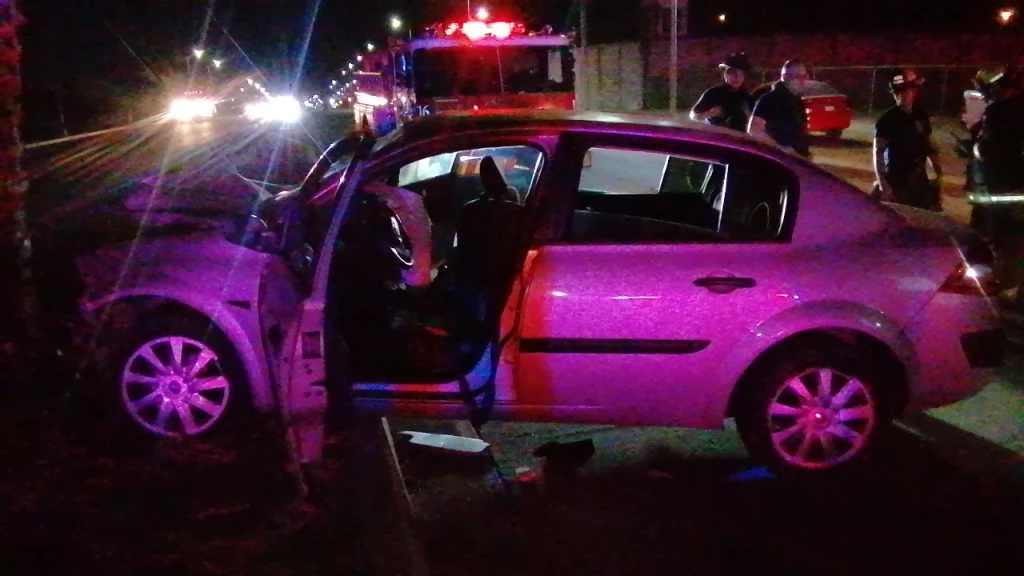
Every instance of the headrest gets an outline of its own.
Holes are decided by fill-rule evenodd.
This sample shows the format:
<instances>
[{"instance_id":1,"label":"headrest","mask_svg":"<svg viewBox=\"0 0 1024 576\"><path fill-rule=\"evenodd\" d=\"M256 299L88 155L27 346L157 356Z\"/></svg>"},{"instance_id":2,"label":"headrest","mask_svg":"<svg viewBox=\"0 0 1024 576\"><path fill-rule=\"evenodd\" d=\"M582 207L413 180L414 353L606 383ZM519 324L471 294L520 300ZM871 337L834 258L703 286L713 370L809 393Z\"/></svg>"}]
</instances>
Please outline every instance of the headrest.
<instances>
[{"instance_id":1,"label":"headrest","mask_svg":"<svg viewBox=\"0 0 1024 576\"><path fill-rule=\"evenodd\" d=\"M492 156L486 156L480 161L479 172L480 176L485 192L485 196L489 198L504 198L508 188L507 183Z\"/></svg>"}]
</instances>

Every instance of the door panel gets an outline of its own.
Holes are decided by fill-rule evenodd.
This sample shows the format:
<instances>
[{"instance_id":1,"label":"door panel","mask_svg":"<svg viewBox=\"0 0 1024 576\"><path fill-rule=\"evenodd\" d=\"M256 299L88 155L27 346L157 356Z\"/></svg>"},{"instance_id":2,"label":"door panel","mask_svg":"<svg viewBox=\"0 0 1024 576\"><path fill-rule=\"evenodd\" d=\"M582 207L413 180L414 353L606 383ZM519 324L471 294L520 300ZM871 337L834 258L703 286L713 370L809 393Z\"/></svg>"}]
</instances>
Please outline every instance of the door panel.
<instances>
[{"instance_id":1,"label":"door panel","mask_svg":"<svg viewBox=\"0 0 1024 576\"><path fill-rule=\"evenodd\" d=\"M734 384L708 380L724 351L755 329L758 322L792 306L799 297L791 274L794 264L785 245L696 244L692 245L550 245L538 249L524 308L520 333L522 403L562 406L600 407L606 418L617 423L654 423L692 426L721 425L722 415L708 414L705 390Z\"/></svg>"}]
</instances>

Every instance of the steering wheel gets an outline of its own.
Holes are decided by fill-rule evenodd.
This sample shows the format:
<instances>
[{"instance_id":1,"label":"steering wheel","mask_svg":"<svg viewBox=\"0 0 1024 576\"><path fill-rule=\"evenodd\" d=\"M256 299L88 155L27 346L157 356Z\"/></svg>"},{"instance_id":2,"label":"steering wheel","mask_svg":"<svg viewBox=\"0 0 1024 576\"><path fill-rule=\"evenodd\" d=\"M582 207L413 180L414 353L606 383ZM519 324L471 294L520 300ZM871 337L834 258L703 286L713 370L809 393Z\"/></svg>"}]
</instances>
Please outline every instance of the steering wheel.
<instances>
[{"instance_id":1,"label":"steering wheel","mask_svg":"<svg viewBox=\"0 0 1024 576\"><path fill-rule=\"evenodd\" d=\"M388 217L390 233L387 242L387 246L390 252L398 259L402 266L409 268L413 267L414 259L414 254L412 244L406 231L405 227L397 213L388 208L389 215ZM383 205L387 208L386 204Z\"/></svg>"},{"instance_id":2,"label":"steering wheel","mask_svg":"<svg viewBox=\"0 0 1024 576\"><path fill-rule=\"evenodd\" d=\"M747 219L746 226L746 232L757 238L764 238L770 231L771 221L771 211L767 202L762 202L756 206Z\"/></svg>"}]
</instances>

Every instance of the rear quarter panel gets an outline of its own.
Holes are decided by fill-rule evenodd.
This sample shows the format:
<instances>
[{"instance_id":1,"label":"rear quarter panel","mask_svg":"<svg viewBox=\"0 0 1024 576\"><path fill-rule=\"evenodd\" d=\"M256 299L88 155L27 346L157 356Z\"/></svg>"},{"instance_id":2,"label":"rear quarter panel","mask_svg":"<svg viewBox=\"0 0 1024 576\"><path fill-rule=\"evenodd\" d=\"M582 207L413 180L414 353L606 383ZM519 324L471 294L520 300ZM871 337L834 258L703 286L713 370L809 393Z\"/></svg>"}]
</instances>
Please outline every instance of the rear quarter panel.
<instances>
[{"instance_id":1,"label":"rear quarter panel","mask_svg":"<svg viewBox=\"0 0 1024 576\"><path fill-rule=\"evenodd\" d=\"M916 227L911 227L907 218L866 197L863 193L827 174L817 174L818 168L808 167L798 169L803 184L794 238L783 261L778 262L792 277L791 292L779 291L789 304L756 324L732 344L723 355L715 377L715 381L736 383L758 355L773 345L801 332L823 328L845 328L868 334L885 343L902 361L912 382L919 380L921 360L916 341L906 336L905 331L932 300L937 290L961 260L949 232L955 227L933 214L908 213L919 216ZM720 387L708 390L706 415L711 419L725 412L731 390Z\"/></svg>"}]
</instances>

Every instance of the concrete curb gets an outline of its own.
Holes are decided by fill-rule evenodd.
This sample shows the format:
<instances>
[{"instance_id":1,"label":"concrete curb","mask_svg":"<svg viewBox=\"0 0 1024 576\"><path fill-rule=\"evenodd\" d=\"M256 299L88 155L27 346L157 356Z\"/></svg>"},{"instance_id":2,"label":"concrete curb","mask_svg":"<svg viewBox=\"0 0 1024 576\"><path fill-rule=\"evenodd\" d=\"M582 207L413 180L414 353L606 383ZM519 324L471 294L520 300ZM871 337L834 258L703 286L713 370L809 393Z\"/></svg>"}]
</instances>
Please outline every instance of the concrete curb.
<instances>
[{"instance_id":1,"label":"concrete curb","mask_svg":"<svg viewBox=\"0 0 1024 576\"><path fill-rule=\"evenodd\" d=\"M928 414L920 413L906 416L898 421L896 425L923 441L934 454L951 465L979 479L986 487L1015 494L1021 494L1021 489L1024 485L1024 456L977 435Z\"/></svg>"},{"instance_id":2,"label":"concrete curb","mask_svg":"<svg viewBox=\"0 0 1024 576\"><path fill-rule=\"evenodd\" d=\"M24 149L29 150L64 143L71 142L92 137L100 136L143 127L143 126L155 124L158 118L150 118L135 123L103 130L73 135L57 139L39 142L25 144Z\"/></svg>"}]
</instances>

